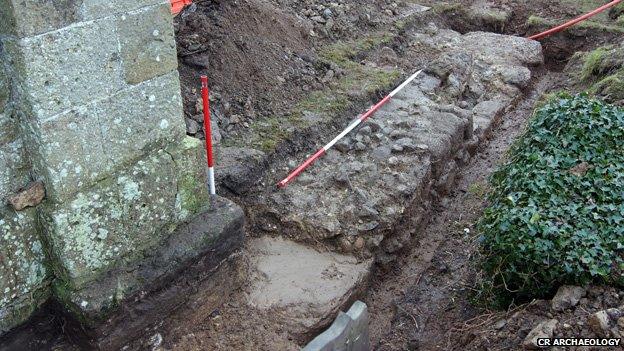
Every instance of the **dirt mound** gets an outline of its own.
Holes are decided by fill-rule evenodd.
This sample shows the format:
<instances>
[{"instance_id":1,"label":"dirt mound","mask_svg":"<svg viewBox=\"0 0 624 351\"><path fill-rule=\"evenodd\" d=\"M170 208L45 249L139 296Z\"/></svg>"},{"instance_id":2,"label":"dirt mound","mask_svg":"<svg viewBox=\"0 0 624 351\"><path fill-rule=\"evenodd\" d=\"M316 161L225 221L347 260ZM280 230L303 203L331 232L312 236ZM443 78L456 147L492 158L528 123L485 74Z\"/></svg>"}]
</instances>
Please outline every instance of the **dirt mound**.
<instances>
[{"instance_id":1,"label":"dirt mound","mask_svg":"<svg viewBox=\"0 0 624 351\"><path fill-rule=\"evenodd\" d=\"M287 107L299 98L304 91L318 84L309 34L310 29L305 22L264 1L210 1L198 3L195 12L186 12L176 18L175 24L180 65L180 70L185 115L201 123L201 106L197 104L200 94L198 81L200 74L208 74L211 80L212 98L219 103L214 106L216 120L225 133L252 120L259 114L270 115ZM195 134L199 130L192 128L188 133Z\"/></svg>"}]
</instances>

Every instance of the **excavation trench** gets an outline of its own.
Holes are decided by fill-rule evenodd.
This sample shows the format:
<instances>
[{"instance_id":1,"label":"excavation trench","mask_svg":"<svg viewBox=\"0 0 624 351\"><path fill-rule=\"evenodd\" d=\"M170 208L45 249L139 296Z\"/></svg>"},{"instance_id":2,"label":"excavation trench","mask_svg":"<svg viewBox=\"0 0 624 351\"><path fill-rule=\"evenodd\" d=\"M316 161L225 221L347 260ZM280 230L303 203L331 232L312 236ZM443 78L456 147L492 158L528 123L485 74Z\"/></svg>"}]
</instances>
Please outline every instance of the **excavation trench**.
<instances>
[{"instance_id":1,"label":"excavation trench","mask_svg":"<svg viewBox=\"0 0 624 351\"><path fill-rule=\"evenodd\" d=\"M486 180L525 125L542 93L559 88L563 63L576 50L593 46L584 39L546 42L543 56L541 46L525 39L491 33L472 33L457 23L441 28L438 16L412 14L404 28L389 41L381 42L349 58L368 68L382 68L392 50L391 63L402 68L402 76L424 67L425 73L403 93L285 190L277 190L275 184L297 163L344 127L355 115L401 80L397 75L388 85L357 94L349 91L349 103L328 118L303 113L313 123L297 130L269 152L238 145L225 145L219 155L220 191L247 210L249 239L240 261L239 274L250 279L232 294L222 307L215 309L210 296L199 293L127 347L142 350L157 343L170 349L296 350L328 326L339 310L345 310L355 299L361 299L370 307L372 340L377 349L387 350L460 348L472 341L462 338L462 324L482 312L470 304L470 289L479 276L473 260L479 249L472 225L483 209ZM190 80L194 71L182 71L183 79ZM245 140L249 136L232 131L232 136ZM517 33L517 27L500 31ZM72 344L62 337L61 344ZM45 322L59 325L58 320Z\"/></svg>"},{"instance_id":2,"label":"excavation trench","mask_svg":"<svg viewBox=\"0 0 624 351\"><path fill-rule=\"evenodd\" d=\"M535 103L558 75L546 71L540 45L521 38L488 33L460 33L426 23L407 29L398 51L404 60L421 67L426 61L425 74L362 127L285 190L277 190L274 186L296 161L304 159L307 152L315 149L307 135L301 134L286 157L270 157L246 173L261 172L258 183L235 197L248 213L250 238L246 254L251 280L219 310L199 311L184 307L160 327L168 346L187 350L195 347L249 349L297 349L329 325L339 310L344 310L356 299L362 299L370 305L372 317L371 327L374 344L405 349L404 336L398 341L384 332L391 328L411 327L406 321L426 325L397 304L410 286L418 287L423 274L440 251L440 244L449 239L447 206L462 218L462 189L488 174L512 141L519 134ZM434 316L448 301L440 298L423 315ZM204 321L202 329L186 322L189 314ZM440 330L422 329L434 341L441 337ZM469 310L451 322L458 322L471 315ZM475 241L462 237L466 245L475 245ZM448 297L448 291L440 291L440 297ZM329 135L316 130L313 136ZM326 141L319 137L314 145ZM257 334L253 326L261 326Z\"/></svg>"},{"instance_id":3,"label":"excavation trench","mask_svg":"<svg viewBox=\"0 0 624 351\"><path fill-rule=\"evenodd\" d=\"M269 153L258 153L230 163L226 154L222 189L247 210L250 237L245 254L251 279L221 309L207 310L183 308L159 328L169 347L187 349L198 347L240 349L298 349L330 324L338 311L346 309L356 298L370 305L372 342L380 349L449 349L449 343L468 344L471 340L461 340L461 324L483 312L469 303L470 293L478 271L473 260L479 249L472 225L483 209L486 179L518 136L543 93L562 87L562 66L573 50L562 50L556 41L545 44L544 51L536 42L490 33L462 33L436 26L432 17L424 16L413 21L400 36L356 57L360 62L376 62L385 45L394 49L406 73L425 67L425 74L380 112L285 190L277 190L275 184L296 164L345 126L361 108L382 94L359 95L343 113L300 130ZM203 323L201 328L187 322L189 314ZM591 45L584 39L572 47L585 48Z\"/></svg>"}]
</instances>

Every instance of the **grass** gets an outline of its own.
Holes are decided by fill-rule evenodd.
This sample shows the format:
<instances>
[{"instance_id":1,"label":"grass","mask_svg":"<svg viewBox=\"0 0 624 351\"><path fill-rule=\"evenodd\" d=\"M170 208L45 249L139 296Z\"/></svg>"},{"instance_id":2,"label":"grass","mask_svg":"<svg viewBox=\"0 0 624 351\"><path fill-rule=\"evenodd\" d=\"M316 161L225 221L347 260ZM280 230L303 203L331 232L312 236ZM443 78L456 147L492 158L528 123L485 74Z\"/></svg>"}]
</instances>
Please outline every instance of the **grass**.
<instances>
[{"instance_id":1,"label":"grass","mask_svg":"<svg viewBox=\"0 0 624 351\"><path fill-rule=\"evenodd\" d=\"M587 81L593 78L595 74L598 74L602 63L612 48L611 46L607 47L602 47L595 50L587 54L584 60L583 67L581 73L581 78L583 81Z\"/></svg>"},{"instance_id":2,"label":"grass","mask_svg":"<svg viewBox=\"0 0 624 351\"><path fill-rule=\"evenodd\" d=\"M593 95L601 96L609 102L616 102L624 100L624 63L622 62L624 58L624 48L611 45L598 48L588 53L583 56L583 64L580 77L583 82L590 84L589 89L589 93Z\"/></svg>"}]
</instances>

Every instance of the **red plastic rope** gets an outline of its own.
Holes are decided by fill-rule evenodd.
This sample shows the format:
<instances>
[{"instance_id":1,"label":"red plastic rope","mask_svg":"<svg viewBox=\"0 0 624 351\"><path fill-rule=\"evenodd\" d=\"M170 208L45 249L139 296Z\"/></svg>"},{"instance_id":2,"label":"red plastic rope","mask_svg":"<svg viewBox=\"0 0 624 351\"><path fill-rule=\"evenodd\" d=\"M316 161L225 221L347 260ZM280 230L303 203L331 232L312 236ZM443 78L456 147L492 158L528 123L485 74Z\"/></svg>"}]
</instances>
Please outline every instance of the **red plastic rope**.
<instances>
[{"instance_id":1,"label":"red plastic rope","mask_svg":"<svg viewBox=\"0 0 624 351\"><path fill-rule=\"evenodd\" d=\"M594 16L622 2L622 0L616 0L602 6L591 12L561 25L553 28L546 31L529 37L529 39L536 40L540 39L545 37L562 31L576 24Z\"/></svg>"}]
</instances>

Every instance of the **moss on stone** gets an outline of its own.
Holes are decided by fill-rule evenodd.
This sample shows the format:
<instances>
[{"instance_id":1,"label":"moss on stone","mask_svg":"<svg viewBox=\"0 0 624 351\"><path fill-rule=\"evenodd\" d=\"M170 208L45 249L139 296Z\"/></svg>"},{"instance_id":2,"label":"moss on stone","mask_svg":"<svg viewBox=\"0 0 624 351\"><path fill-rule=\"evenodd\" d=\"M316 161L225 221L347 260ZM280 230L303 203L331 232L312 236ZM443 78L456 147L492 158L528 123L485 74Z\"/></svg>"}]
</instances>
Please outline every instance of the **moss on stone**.
<instances>
[{"instance_id":1,"label":"moss on stone","mask_svg":"<svg viewBox=\"0 0 624 351\"><path fill-rule=\"evenodd\" d=\"M190 215L196 214L208 207L208 202L204 196L198 196L198 190L206 186L199 178L192 175L185 175L178 182L178 195L180 199L181 207L181 211Z\"/></svg>"}]
</instances>

